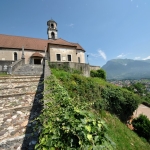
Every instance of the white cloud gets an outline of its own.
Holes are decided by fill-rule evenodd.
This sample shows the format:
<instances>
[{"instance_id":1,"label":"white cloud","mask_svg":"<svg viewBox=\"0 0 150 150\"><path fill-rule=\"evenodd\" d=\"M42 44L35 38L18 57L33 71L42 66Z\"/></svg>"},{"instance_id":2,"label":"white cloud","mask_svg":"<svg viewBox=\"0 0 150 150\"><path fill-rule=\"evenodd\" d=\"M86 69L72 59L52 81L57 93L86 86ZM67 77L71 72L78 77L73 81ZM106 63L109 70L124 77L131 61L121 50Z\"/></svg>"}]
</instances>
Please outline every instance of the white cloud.
<instances>
[{"instance_id":1,"label":"white cloud","mask_svg":"<svg viewBox=\"0 0 150 150\"><path fill-rule=\"evenodd\" d=\"M68 25L71 27L73 27L75 25L72 23Z\"/></svg>"},{"instance_id":2,"label":"white cloud","mask_svg":"<svg viewBox=\"0 0 150 150\"><path fill-rule=\"evenodd\" d=\"M118 55L117 58L122 58L126 56L126 55L122 53L123 54Z\"/></svg>"},{"instance_id":3,"label":"white cloud","mask_svg":"<svg viewBox=\"0 0 150 150\"><path fill-rule=\"evenodd\" d=\"M135 57L134 60L140 60L141 57Z\"/></svg>"},{"instance_id":4,"label":"white cloud","mask_svg":"<svg viewBox=\"0 0 150 150\"><path fill-rule=\"evenodd\" d=\"M93 57L99 57L99 54L91 53L87 53Z\"/></svg>"},{"instance_id":5,"label":"white cloud","mask_svg":"<svg viewBox=\"0 0 150 150\"><path fill-rule=\"evenodd\" d=\"M106 55L102 50L98 50L99 55L105 60L107 59Z\"/></svg>"},{"instance_id":6,"label":"white cloud","mask_svg":"<svg viewBox=\"0 0 150 150\"><path fill-rule=\"evenodd\" d=\"M89 55L96 58L101 57L105 60L107 59L106 54L101 50L96 51L99 53L88 53Z\"/></svg>"},{"instance_id":7,"label":"white cloud","mask_svg":"<svg viewBox=\"0 0 150 150\"><path fill-rule=\"evenodd\" d=\"M145 60L150 59L150 56L149 56L145 58L142 59Z\"/></svg>"}]
</instances>

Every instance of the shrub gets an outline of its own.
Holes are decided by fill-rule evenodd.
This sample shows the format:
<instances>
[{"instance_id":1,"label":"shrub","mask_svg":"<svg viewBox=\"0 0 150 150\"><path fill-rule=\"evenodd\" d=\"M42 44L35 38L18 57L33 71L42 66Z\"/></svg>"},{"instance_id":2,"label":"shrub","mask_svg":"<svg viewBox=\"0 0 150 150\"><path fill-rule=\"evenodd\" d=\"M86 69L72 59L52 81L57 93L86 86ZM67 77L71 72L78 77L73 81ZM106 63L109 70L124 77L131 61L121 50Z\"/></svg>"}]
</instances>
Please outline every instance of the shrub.
<instances>
[{"instance_id":1,"label":"shrub","mask_svg":"<svg viewBox=\"0 0 150 150\"><path fill-rule=\"evenodd\" d=\"M41 150L49 150L47 149L53 150L57 149L62 150L81 150L85 149L92 150L108 149L112 150L114 144L109 138L106 134L107 127L106 127L105 123L98 115L93 113L89 108L87 108L88 105L86 103L77 101L77 100L70 98L67 91L61 86L59 84L54 76L52 76L46 81L47 89L47 94L45 94L45 107L42 114L41 114L39 118L38 118L42 126L37 128L42 128L40 135L39 142L36 146L36 148L34 149Z\"/></svg>"},{"instance_id":2,"label":"shrub","mask_svg":"<svg viewBox=\"0 0 150 150\"><path fill-rule=\"evenodd\" d=\"M131 92L129 92L129 91L118 87L108 86L104 88L101 91L102 98L107 101L108 101L108 106L109 106L108 110L113 113L117 115L122 121L125 121L128 117L132 115L135 110L137 109L138 105L140 102L140 100L138 96Z\"/></svg>"},{"instance_id":3,"label":"shrub","mask_svg":"<svg viewBox=\"0 0 150 150\"><path fill-rule=\"evenodd\" d=\"M134 129L134 130L139 136L143 137L150 142L150 121L147 117L147 116L141 114L138 118L135 118L132 122Z\"/></svg>"},{"instance_id":4,"label":"shrub","mask_svg":"<svg viewBox=\"0 0 150 150\"><path fill-rule=\"evenodd\" d=\"M106 72L102 69L98 69L100 70L91 70L90 72L90 76L93 77L98 77L103 79L106 80Z\"/></svg>"},{"instance_id":5,"label":"shrub","mask_svg":"<svg viewBox=\"0 0 150 150\"><path fill-rule=\"evenodd\" d=\"M60 82L63 86L68 92L69 96L76 99L76 101L81 102L79 101L84 102L92 107L97 110L104 109L108 110L117 115L121 120L125 121L128 117L132 115L133 113L137 108L140 102L140 100L139 96L127 90L110 84L99 78L87 78L83 76L76 74L68 74L67 72L63 72L64 76L63 74L62 76L62 71L58 71L56 72L60 72L59 75L55 72L56 77L62 82Z\"/></svg>"}]
</instances>

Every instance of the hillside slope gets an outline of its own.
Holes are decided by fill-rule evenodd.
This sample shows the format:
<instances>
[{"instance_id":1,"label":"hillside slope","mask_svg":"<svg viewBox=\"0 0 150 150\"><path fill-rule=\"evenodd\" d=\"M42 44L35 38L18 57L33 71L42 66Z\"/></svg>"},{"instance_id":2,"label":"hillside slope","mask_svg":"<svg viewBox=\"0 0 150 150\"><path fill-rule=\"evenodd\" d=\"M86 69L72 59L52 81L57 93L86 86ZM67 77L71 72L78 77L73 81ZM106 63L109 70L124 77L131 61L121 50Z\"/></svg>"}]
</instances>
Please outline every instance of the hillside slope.
<instances>
[{"instance_id":1,"label":"hillside slope","mask_svg":"<svg viewBox=\"0 0 150 150\"><path fill-rule=\"evenodd\" d=\"M105 106L103 105L103 101L100 95L101 95L101 89L100 89L95 85L99 85L99 87L104 88L110 87L111 91L107 90L109 97L113 97L114 95L117 96L117 92L115 95L114 91L121 93L119 92L120 88L117 87L108 83L101 79L95 78L87 78L82 76L76 75L60 70L58 70L52 69L52 73L56 76L59 81L60 84L67 90L69 95L74 98L75 102L79 100L88 103L93 104L90 102L95 102L96 99L102 104L98 109L100 114L99 114L102 119L104 119L107 124L108 128L107 134L112 140L112 141L116 143L116 149L119 150L143 150L150 149L150 145L144 140L143 140L139 137L134 132L127 128L127 126L118 119L115 114L104 111L105 110L101 111ZM129 92L123 91L123 92L124 94ZM97 93L95 97L94 94ZM108 93L111 92L113 93ZM120 94L119 97L121 96Z\"/></svg>"},{"instance_id":2,"label":"hillside slope","mask_svg":"<svg viewBox=\"0 0 150 150\"><path fill-rule=\"evenodd\" d=\"M150 78L150 60L140 60L124 59L114 59L109 61L103 66L101 67L106 71L107 77L108 80L112 80L115 79L113 80L128 79L137 79L146 78Z\"/></svg>"}]
</instances>

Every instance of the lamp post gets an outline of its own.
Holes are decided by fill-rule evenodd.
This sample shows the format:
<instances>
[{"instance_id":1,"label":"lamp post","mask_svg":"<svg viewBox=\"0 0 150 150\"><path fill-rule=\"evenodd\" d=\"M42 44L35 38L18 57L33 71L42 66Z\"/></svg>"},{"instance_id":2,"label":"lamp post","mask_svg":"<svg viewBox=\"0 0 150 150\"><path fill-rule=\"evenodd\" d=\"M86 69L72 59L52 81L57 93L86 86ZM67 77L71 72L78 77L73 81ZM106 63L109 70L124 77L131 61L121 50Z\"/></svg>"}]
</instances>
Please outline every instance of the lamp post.
<instances>
[{"instance_id":1,"label":"lamp post","mask_svg":"<svg viewBox=\"0 0 150 150\"><path fill-rule=\"evenodd\" d=\"M45 59L47 59L47 50L45 45Z\"/></svg>"},{"instance_id":2,"label":"lamp post","mask_svg":"<svg viewBox=\"0 0 150 150\"><path fill-rule=\"evenodd\" d=\"M89 65L89 60L88 59L89 55L87 55L87 62Z\"/></svg>"}]
</instances>

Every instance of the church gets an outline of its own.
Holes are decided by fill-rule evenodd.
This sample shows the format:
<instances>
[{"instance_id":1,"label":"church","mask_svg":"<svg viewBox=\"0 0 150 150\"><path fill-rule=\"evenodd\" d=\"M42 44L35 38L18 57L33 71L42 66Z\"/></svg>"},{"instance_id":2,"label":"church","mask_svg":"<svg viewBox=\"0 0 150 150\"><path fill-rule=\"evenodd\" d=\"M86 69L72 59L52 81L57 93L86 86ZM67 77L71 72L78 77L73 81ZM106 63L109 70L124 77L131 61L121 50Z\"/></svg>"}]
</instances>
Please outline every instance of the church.
<instances>
[{"instance_id":1,"label":"church","mask_svg":"<svg viewBox=\"0 0 150 150\"><path fill-rule=\"evenodd\" d=\"M10 61L12 63L22 58L22 52L24 52L25 62L25 64L41 64L43 63L43 59L47 53L47 57L50 62L68 62L81 63L85 63L85 50L77 43L75 43L69 42L61 38L58 38L58 35L57 24L54 20L51 20L47 21L47 29L48 39L44 39L25 37L8 35L0 34L0 66L2 62ZM2 68L3 67L0 67L0 72Z\"/></svg>"}]
</instances>

